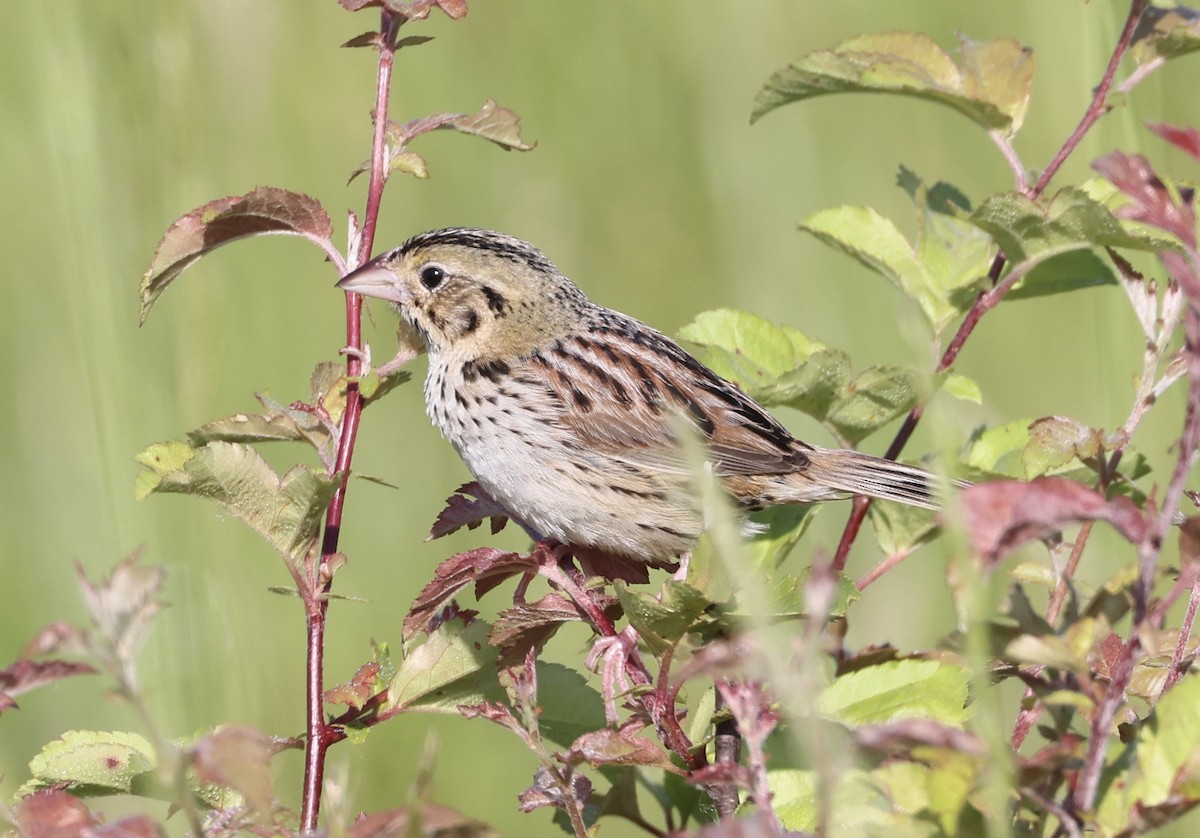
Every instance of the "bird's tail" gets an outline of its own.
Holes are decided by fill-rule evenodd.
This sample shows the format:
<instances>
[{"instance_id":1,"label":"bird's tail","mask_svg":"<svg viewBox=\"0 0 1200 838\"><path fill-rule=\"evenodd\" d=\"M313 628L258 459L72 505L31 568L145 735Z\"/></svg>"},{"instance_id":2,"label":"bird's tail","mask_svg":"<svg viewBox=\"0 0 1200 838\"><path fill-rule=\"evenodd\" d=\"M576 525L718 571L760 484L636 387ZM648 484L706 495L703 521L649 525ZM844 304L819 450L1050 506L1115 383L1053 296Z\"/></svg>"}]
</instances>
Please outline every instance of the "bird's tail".
<instances>
[{"instance_id":1,"label":"bird's tail","mask_svg":"<svg viewBox=\"0 0 1200 838\"><path fill-rule=\"evenodd\" d=\"M941 507L938 488L939 480L934 474L920 468L850 450L815 449L805 452L811 460L810 467L803 472L804 476L816 484L840 494L864 495L935 510ZM970 485L960 481L953 481L955 485Z\"/></svg>"}]
</instances>

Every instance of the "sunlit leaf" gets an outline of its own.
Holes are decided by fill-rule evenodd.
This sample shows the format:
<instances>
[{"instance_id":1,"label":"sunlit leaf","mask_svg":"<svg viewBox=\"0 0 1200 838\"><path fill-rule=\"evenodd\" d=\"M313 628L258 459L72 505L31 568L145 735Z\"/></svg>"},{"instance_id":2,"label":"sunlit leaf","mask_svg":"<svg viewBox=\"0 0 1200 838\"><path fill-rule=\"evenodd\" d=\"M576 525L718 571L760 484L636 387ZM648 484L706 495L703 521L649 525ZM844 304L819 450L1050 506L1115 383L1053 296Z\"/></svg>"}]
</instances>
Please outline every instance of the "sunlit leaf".
<instances>
[{"instance_id":1,"label":"sunlit leaf","mask_svg":"<svg viewBox=\"0 0 1200 838\"><path fill-rule=\"evenodd\" d=\"M701 591L683 582L668 580L663 586L658 596L632 590L625 583L617 582L614 587L626 616L642 638L656 654L660 654L675 645L693 624L696 619L711 603Z\"/></svg>"},{"instance_id":2,"label":"sunlit leaf","mask_svg":"<svg viewBox=\"0 0 1200 838\"><path fill-rule=\"evenodd\" d=\"M496 652L487 642L489 626L485 621L456 618L445 621L425 637L410 644L389 686L387 708L401 710L419 709L426 712L456 713L459 705L499 699L503 695L496 669Z\"/></svg>"},{"instance_id":3,"label":"sunlit leaf","mask_svg":"<svg viewBox=\"0 0 1200 838\"><path fill-rule=\"evenodd\" d=\"M891 93L916 97L948 106L988 129L1013 134L1019 129L1028 101L1033 69L1031 53L1012 40L975 41L959 36L963 60L960 67L943 48L925 34L895 31L860 36L828 50L817 51L775 73L764 85L754 101L751 122L782 105L832 93Z\"/></svg>"},{"instance_id":4,"label":"sunlit leaf","mask_svg":"<svg viewBox=\"0 0 1200 838\"><path fill-rule=\"evenodd\" d=\"M932 660L910 660L889 662L844 674L823 690L817 699L817 707L822 714L852 727L864 724L875 724L910 718L930 718L945 724L960 725L969 715L966 705L970 675L964 668Z\"/></svg>"},{"instance_id":5,"label":"sunlit leaf","mask_svg":"<svg viewBox=\"0 0 1200 838\"><path fill-rule=\"evenodd\" d=\"M524 151L532 150L537 143L527 143L520 137L520 120L516 113L506 108L500 107L493 99L488 99L479 111L474 114L458 116L446 126L462 133L481 137L494 143L505 149Z\"/></svg>"},{"instance_id":6,"label":"sunlit leaf","mask_svg":"<svg viewBox=\"0 0 1200 838\"><path fill-rule=\"evenodd\" d=\"M135 781L155 768L157 761L153 748L145 738L135 733L87 731L76 730L66 732L59 738L49 743L30 761L29 768L34 782L43 786L62 784L77 788L85 794L101 790L127 793L133 790Z\"/></svg>"},{"instance_id":7,"label":"sunlit leaf","mask_svg":"<svg viewBox=\"0 0 1200 838\"><path fill-rule=\"evenodd\" d=\"M137 457L138 461L151 468L138 477L137 490L139 498L156 492L193 495L214 501L247 524L286 558L293 561L303 557L317 536L323 514L339 483L337 477L331 478L306 465L296 465L280 478L254 449L239 443L211 442L184 458L183 442L152 446Z\"/></svg>"},{"instance_id":8,"label":"sunlit leaf","mask_svg":"<svg viewBox=\"0 0 1200 838\"><path fill-rule=\"evenodd\" d=\"M848 383L828 412L827 422L837 431L841 438L851 444L856 444L890 421L908 412L917 402L917 383L913 371L894 366L869 367Z\"/></svg>"}]
</instances>

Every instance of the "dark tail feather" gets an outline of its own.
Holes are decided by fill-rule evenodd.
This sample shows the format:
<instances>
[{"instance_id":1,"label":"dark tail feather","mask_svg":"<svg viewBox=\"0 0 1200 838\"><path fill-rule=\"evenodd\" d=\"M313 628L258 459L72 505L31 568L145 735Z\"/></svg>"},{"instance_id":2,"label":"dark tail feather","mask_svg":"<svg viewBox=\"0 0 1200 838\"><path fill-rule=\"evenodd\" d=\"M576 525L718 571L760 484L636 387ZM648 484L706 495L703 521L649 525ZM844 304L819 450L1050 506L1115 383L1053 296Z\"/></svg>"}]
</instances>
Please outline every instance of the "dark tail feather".
<instances>
[{"instance_id":1,"label":"dark tail feather","mask_svg":"<svg viewBox=\"0 0 1200 838\"><path fill-rule=\"evenodd\" d=\"M818 449L806 451L812 463L803 475L815 483L838 492L872 497L935 510L941 507L937 489L938 477L923 469L849 450ZM970 485L962 481L954 481L954 485Z\"/></svg>"}]
</instances>

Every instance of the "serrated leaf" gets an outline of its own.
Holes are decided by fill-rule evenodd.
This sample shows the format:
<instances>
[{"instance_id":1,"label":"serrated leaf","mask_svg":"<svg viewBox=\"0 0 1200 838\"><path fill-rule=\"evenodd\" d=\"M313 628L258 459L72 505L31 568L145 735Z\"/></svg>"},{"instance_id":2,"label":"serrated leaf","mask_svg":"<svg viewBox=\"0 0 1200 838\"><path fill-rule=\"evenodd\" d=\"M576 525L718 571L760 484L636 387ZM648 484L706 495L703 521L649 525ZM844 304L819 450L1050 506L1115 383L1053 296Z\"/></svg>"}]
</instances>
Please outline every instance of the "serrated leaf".
<instances>
[{"instance_id":1,"label":"serrated leaf","mask_svg":"<svg viewBox=\"0 0 1200 838\"><path fill-rule=\"evenodd\" d=\"M72 675L94 674L98 671L89 664L59 660L36 661L26 660L19 660L0 670L0 711L16 707L12 697Z\"/></svg>"},{"instance_id":2,"label":"serrated leaf","mask_svg":"<svg viewBox=\"0 0 1200 838\"><path fill-rule=\"evenodd\" d=\"M488 99L479 111L474 114L459 116L445 126L461 133L481 137L494 143L507 150L529 151L536 147L536 143L525 143L520 136L520 119L515 112L499 106L494 100Z\"/></svg>"},{"instance_id":3,"label":"serrated leaf","mask_svg":"<svg viewBox=\"0 0 1200 838\"><path fill-rule=\"evenodd\" d=\"M911 718L929 718L944 724L960 726L969 716L966 706L970 676L964 668L936 661L911 659L889 662L844 674L823 690L817 699L817 708L823 715L851 727L867 724L877 724Z\"/></svg>"},{"instance_id":4,"label":"serrated leaf","mask_svg":"<svg viewBox=\"0 0 1200 838\"><path fill-rule=\"evenodd\" d=\"M326 249L332 249L332 227L329 217L318 201L306 195L270 187L261 187L245 194L211 201L176 220L167 230L158 245L151 263L141 281L139 322L144 322L153 304L170 283L202 256L220 246L244 237L271 234L298 234Z\"/></svg>"},{"instance_id":5,"label":"serrated leaf","mask_svg":"<svg viewBox=\"0 0 1200 838\"><path fill-rule=\"evenodd\" d=\"M846 385L843 391L830 407L826 422L833 427L841 438L852 445L859 442L884 425L909 411L917 402L917 385L914 373L909 370L894 366L877 366L867 368Z\"/></svg>"},{"instance_id":6,"label":"serrated leaf","mask_svg":"<svg viewBox=\"0 0 1200 838\"><path fill-rule=\"evenodd\" d=\"M1047 296L1100 286L1117 284L1117 278L1110 266L1091 250L1075 250L1042 260L1020 280L1012 288L1005 296L1006 300L1028 299Z\"/></svg>"},{"instance_id":7,"label":"serrated leaf","mask_svg":"<svg viewBox=\"0 0 1200 838\"><path fill-rule=\"evenodd\" d=\"M1052 257L1071 251L1096 247L1155 251L1162 248L1161 241L1128 230L1108 209L1081 189L1070 187L1062 189L1044 205L1016 192L1001 193L991 196L967 219L993 237L1011 264L1032 266Z\"/></svg>"},{"instance_id":8,"label":"serrated leaf","mask_svg":"<svg viewBox=\"0 0 1200 838\"><path fill-rule=\"evenodd\" d=\"M830 362L819 359L805 372L805 365L814 355L826 349L824 345L811 340L794 328L775 324L757 315L729 309L720 309L700 313L693 322L679 330L679 337L690 344L699 358L720 375L733 382L754 398L769 406L788 403L810 389L825 390L831 385L820 383L829 377ZM814 401L831 400L832 396L813 396ZM839 379L834 390L842 383Z\"/></svg>"},{"instance_id":9,"label":"serrated leaf","mask_svg":"<svg viewBox=\"0 0 1200 838\"><path fill-rule=\"evenodd\" d=\"M426 712L457 713L457 706L464 704L477 704L486 700L499 700L503 695L496 668L496 652L487 642L490 626L483 620L473 620L468 623L461 618L453 618L444 622L421 640L411 643L390 684L387 705L388 711L419 709Z\"/></svg>"},{"instance_id":10,"label":"serrated leaf","mask_svg":"<svg viewBox=\"0 0 1200 838\"><path fill-rule=\"evenodd\" d=\"M436 620L438 611L466 586L475 583L477 598L507 578L519 574L537 572L537 561L530 556L493 548L481 547L450 557L439 565L432 580L419 593L404 620L403 633L406 638L419 631L426 631Z\"/></svg>"},{"instance_id":11,"label":"serrated leaf","mask_svg":"<svg viewBox=\"0 0 1200 838\"><path fill-rule=\"evenodd\" d=\"M65 732L60 738L48 743L30 762L29 767L33 780L42 785L66 784L77 787L83 791L98 790L127 793L133 790L136 779L156 768L157 760L153 748L145 738L135 733L115 731L109 732L75 730Z\"/></svg>"},{"instance_id":12,"label":"serrated leaf","mask_svg":"<svg viewBox=\"0 0 1200 838\"><path fill-rule=\"evenodd\" d=\"M751 122L785 104L834 93L890 93L916 97L948 106L986 128L1011 135L1019 129L1027 104L1033 69L1030 52L1011 40L976 42L959 36L963 60L961 67L933 40L924 34L894 31L860 36L828 50L817 51L773 74L757 95L752 110Z\"/></svg>"},{"instance_id":13,"label":"serrated leaf","mask_svg":"<svg viewBox=\"0 0 1200 838\"><path fill-rule=\"evenodd\" d=\"M614 589L630 623L655 654L661 654L676 644L693 624L698 616L712 603L701 591L683 582L668 580L664 584L660 594L661 599L647 593L632 590L623 582L614 582Z\"/></svg>"},{"instance_id":14,"label":"serrated leaf","mask_svg":"<svg viewBox=\"0 0 1200 838\"><path fill-rule=\"evenodd\" d=\"M306 465L296 465L280 478L254 449L238 443L211 442L198 449L174 468L163 468L164 460L153 453L164 446L152 446L136 458L143 463L152 462L151 471L139 476L138 497L154 493L172 493L198 496L214 501L250 527L291 562L304 556L317 536L324 512L339 484L338 477L330 478ZM184 443L167 443L167 453L183 454L179 448Z\"/></svg>"}]
</instances>

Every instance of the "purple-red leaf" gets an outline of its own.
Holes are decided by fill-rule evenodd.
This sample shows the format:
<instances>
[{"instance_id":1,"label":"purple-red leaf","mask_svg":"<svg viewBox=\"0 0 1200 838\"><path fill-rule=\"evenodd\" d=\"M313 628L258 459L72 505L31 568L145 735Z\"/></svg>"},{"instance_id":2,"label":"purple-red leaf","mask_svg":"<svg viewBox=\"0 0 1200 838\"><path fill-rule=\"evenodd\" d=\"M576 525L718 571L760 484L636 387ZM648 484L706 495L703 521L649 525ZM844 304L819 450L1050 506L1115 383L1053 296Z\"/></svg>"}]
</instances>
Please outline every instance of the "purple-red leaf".
<instances>
[{"instance_id":1,"label":"purple-red leaf","mask_svg":"<svg viewBox=\"0 0 1200 838\"><path fill-rule=\"evenodd\" d=\"M530 649L540 650L565 622L584 620L580 611L571 601L556 593L550 593L533 603L521 603L499 613L490 630L489 643L499 651L499 666L515 666L521 663Z\"/></svg>"},{"instance_id":2,"label":"purple-red leaf","mask_svg":"<svg viewBox=\"0 0 1200 838\"><path fill-rule=\"evenodd\" d=\"M962 492L961 499L968 533L975 550L988 562L994 562L1010 551L1030 540L1050 537L1068 525L1090 520L1107 521L1132 543L1140 543L1146 535L1147 523L1141 511L1127 498L1117 497L1111 500L1083 484L1061 478L1040 478L1029 483L1003 480L972 486Z\"/></svg>"},{"instance_id":3,"label":"purple-red leaf","mask_svg":"<svg viewBox=\"0 0 1200 838\"><path fill-rule=\"evenodd\" d=\"M470 482L461 486L446 501L446 506L438 516L425 541L430 541L452 533L465 526L469 529L477 528L483 520L490 519L491 534L499 532L507 522L509 512L494 500L475 482Z\"/></svg>"},{"instance_id":4,"label":"purple-red leaf","mask_svg":"<svg viewBox=\"0 0 1200 838\"><path fill-rule=\"evenodd\" d=\"M917 746L925 745L980 757L986 753L986 746L974 733L927 718L911 718L889 723L860 726L854 732L854 738L861 747L887 753L907 753Z\"/></svg>"},{"instance_id":5,"label":"purple-red leaf","mask_svg":"<svg viewBox=\"0 0 1200 838\"><path fill-rule=\"evenodd\" d=\"M83 802L67 792L59 789L49 789L34 793L22 799L14 808L15 821L19 834L28 838L59 838L63 836L80 835L98 822Z\"/></svg>"},{"instance_id":6,"label":"purple-red leaf","mask_svg":"<svg viewBox=\"0 0 1200 838\"><path fill-rule=\"evenodd\" d=\"M144 322L151 307L170 283L202 256L222 245L244 237L271 234L290 234L303 236L317 244L329 255L337 253L331 242L332 226L328 215L318 201L306 195L272 187L260 187L246 194L213 200L179 218L169 227L157 246L152 262L143 276L140 287L140 322Z\"/></svg>"},{"instance_id":7,"label":"purple-red leaf","mask_svg":"<svg viewBox=\"0 0 1200 838\"><path fill-rule=\"evenodd\" d=\"M323 698L326 703L335 704L344 704L354 709L361 709L371 697L377 693L380 687L379 678L382 668L378 662L370 661L360 666L351 680L333 687L325 692Z\"/></svg>"},{"instance_id":8,"label":"purple-red leaf","mask_svg":"<svg viewBox=\"0 0 1200 838\"><path fill-rule=\"evenodd\" d=\"M565 808L566 803L562 789L546 766L540 766L535 773L534 784L519 795L520 810L526 814L543 807ZM591 796L593 788L589 779L580 774L571 772L567 781L569 793L576 804L580 807L586 804Z\"/></svg>"},{"instance_id":9,"label":"purple-red leaf","mask_svg":"<svg viewBox=\"0 0 1200 838\"><path fill-rule=\"evenodd\" d=\"M536 572L539 563L531 556L493 548L482 547L455 555L444 561L437 569L434 577L416 597L403 623L403 636L407 638L420 631L428 631L430 624L444 604L470 583L475 582L477 597L513 575Z\"/></svg>"},{"instance_id":10,"label":"purple-red leaf","mask_svg":"<svg viewBox=\"0 0 1200 838\"><path fill-rule=\"evenodd\" d=\"M202 783L213 783L233 789L244 797L247 803L261 815L268 816L273 807L269 762L274 750L268 737L255 729L243 726L229 725L197 741L193 747L195 772Z\"/></svg>"},{"instance_id":11,"label":"purple-red leaf","mask_svg":"<svg viewBox=\"0 0 1200 838\"><path fill-rule=\"evenodd\" d=\"M1113 151L1095 161L1092 166L1130 199L1133 203L1118 208L1115 213L1120 217L1128 218L1157 227L1173 235L1190 248L1196 248L1195 209L1190 201L1176 203L1171 192L1154 171L1147 159L1141 155L1131 155L1118 151Z\"/></svg>"},{"instance_id":12,"label":"purple-red leaf","mask_svg":"<svg viewBox=\"0 0 1200 838\"><path fill-rule=\"evenodd\" d=\"M449 18L457 20L465 16L468 11L466 0L412 0L406 3L399 0L339 0L340 4L349 11L356 11L371 7L381 7L410 20L426 19L433 7L440 8Z\"/></svg>"},{"instance_id":13,"label":"purple-red leaf","mask_svg":"<svg viewBox=\"0 0 1200 838\"><path fill-rule=\"evenodd\" d=\"M655 767L682 774L660 746L648 739L637 736L630 732L607 728L581 735L574 741L567 755L567 764L576 765L586 761L594 767L605 765L642 765Z\"/></svg>"},{"instance_id":14,"label":"purple-red leaf","mask_svg":"<svg viewBox=\"0 0 1200 838\"><path fill-rule=\"evenodd\" d=\"M1147 128L1171 144L1182 150L1196 160L1200 162L1200 130L1190 127L1175 126L1163 123L1147 123Z\"/></svg>"},{"instance_id":15,"label":"purple-red leaf","mask_svg":"<svg viewBox=\"0 0 1200 838\"><path fill-rule=\"evenodd\" d=\"M24 648L19 657L25 659L61 652L68 654L86 654L89 649L85 632L65 622L57 621L44 627Z\"/></svg>"},{"instance_id":16,"label":"purple-red leaf","mask_svg":"<svg viewBox=\"0 0 1200 838\"><path fill-rule=\"evenodd\" d=\"M74 675L91 674L96 672L95 668L85 663L56 660L40 661L20 660L0 671L0 695L12 697L60 679ZM0 711L6 708L0 706Z\"/></svg>"}]
</instances>

